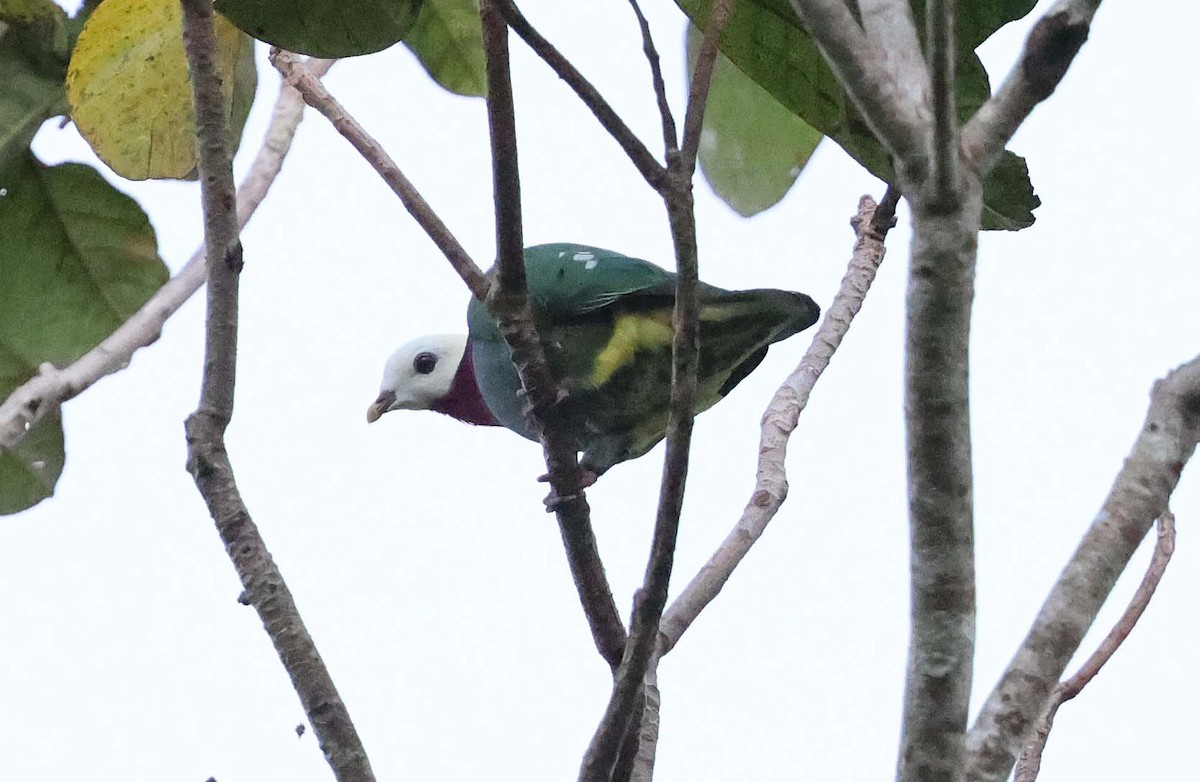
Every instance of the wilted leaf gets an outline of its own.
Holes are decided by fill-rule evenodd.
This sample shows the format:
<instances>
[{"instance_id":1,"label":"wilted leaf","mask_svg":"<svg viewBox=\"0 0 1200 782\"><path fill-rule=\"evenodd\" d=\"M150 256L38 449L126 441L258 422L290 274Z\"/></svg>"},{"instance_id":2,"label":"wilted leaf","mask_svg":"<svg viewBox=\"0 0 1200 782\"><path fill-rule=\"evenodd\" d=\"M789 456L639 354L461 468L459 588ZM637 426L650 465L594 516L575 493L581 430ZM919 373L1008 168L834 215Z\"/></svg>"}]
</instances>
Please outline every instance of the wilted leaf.
<instances>
[{"instance_id":1,"label":"wilted leaf","mask_svg":"<svg viewBox=\"0 0 1200 782\"><path fill-rule=\"evenodd\" d=\"M417 57L431 77L447 90L465 96L484 96L486 92L485 65L478 0L425 0L416 21L404 39L404 43Z\"/></svg>"},{"instance_id":2,"label":"wilted leaf","mask_svg":"<svg viewBox=\"0 0 1200 782\"><path fill-rule=\"evenodd\" d=\"M743 216L751 216L774 205L787 193L823 136L797 116L790 112L719 53L714 66L699 149L699 161L704 175L721 199ZM687 35L689 71L693 70L702 35L690 24Z\"/></svg>"},{"instance_id":3,"label":"wilted leaf","mask_svg":"<svg viewBox=\"0 0 1200 782\"><path fill-rule=\"evenodd\" d=\"M91 15L74 49L66 79L72 119L98 156L119 174L130 179L188 177L197 165L193 101L182 43L181 9L177 0L105 0ZM253 69L252 41L223 19L216 19L217 63L228 105L235 103L234 90L254 83L245 69ZM242 125L233 125L234 141L240 139ZM239 102L243 124L248 107Z\"/></svg>"},{"instance_id":4,"label":"wilted leaf","mask_svg":"<svg viewBox=\"0 0 1200 782\"><path fill-rule=\"evenodd\" d=\"M404 38L416 20L421 6L421 0L357 0L351 4L343 0L216 0L214 7L240 29L260 40L290 51L325 58L340 58L373 53L389 47Z\"/></svg>"},{"instance_id":5,"label":"wilted leaf","mask_svg":"<svg viewBox=\"0 0 1200 782\"><path fill-rule=\"evenodd\" d=\"M154 231L137 203L108 184L93 168L75 163L47 167L27 155L0 171L0 400L33 375L44 361L65 366L96 345L148 299L167 279L167 269L158 256ZM14 452L0 454L0 513L14 513L49 495L63 463L62 434L57 416L52 416L30 432Z\"/></svg>"}]
</instances>

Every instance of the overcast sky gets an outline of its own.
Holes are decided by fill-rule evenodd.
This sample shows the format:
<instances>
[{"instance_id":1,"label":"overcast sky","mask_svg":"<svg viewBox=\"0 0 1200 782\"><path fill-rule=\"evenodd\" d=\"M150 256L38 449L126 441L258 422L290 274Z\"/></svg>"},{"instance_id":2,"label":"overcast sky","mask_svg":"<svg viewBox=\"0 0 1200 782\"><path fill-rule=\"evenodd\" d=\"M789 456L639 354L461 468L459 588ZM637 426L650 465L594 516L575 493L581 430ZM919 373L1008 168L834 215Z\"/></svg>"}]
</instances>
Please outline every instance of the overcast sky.
<instances>
[{"instance_id":1,"label":"overcast sky","mask_svg":"<svg viewBox=\"0 0 1200 782\"><path fill-rule=\"evenodd\" d=\"M246 231L237 409L228 440L240 487L356 722L379 779L571 779L609 693L609 672L592 647L552 518L541 511L541 449L504 430L477 429L434 414L397 413L366 426L385 356L416 334L464 329L465 288L378 178L318 115L308 117L275 189ZM1060 88L1014 138L1044 203L1031 230L982 236L971 366L979 609L975 706L991 689L1053 581L1100 505L1140 428L1153 380L1200 351L1200 282L1193 237L1197 213L1195 40L1200 14L1191 4L1172 3L1170 15L1115 1L1102 6L1088 41ZM332 778L311 733L295 735L305 717L254 611L236 602L240 586L184 465L183 420L199 398L203 306L195 297L131 366L65 406L68 460L55 497L0 524L0 778L315 782ZM886 780L894 774L907 640L907 543L901 377L907 214L903 209L877 283L791 440L790 498L753 554L663 665L659 780ZM1191 531L1200 515L1200 468L1189 466L1174 499L1180 547L1156 598L1126 645L1082 696L1061 710L1044 761L1043 780L1179 779L1194 763L1200 561ZM513 39L526 242L587 242L670 265L673 255L662 205L576 98ZM336 65L326 81L346 106L385 145L481 265L494 255L484 103L441 92L403 47ZM833 144L823 144L788 198L766 214L744 221L696 184L702 278L716 285L800 289L827 307L848 261L857 197L884 189ZM804 353L809 334L782 343L730 398L698 419L673 591L691 577L736 520L753 484L759 417L773 390ZM525 0L525 12L596 84L645 140L657 149L657 117L634 18L623 1L571 4ZM607 473L587 497L617 603L626 612L646 562L662 449ZM178 271L202 234L195 183L118 183L150 212L166 263ZM683 108L683 17L671 2L646 3L676 108ZM34 146L44 161L93 160L72 129L47 125ZM263 57L260 92L236 169L247 169L278 85ZM1028 23L1007 27L981 50L994 82L1010 69ZM1089 653L1125 604L1149 557L1144 545L1084 646Z\"/></svg>"}]
</instances>

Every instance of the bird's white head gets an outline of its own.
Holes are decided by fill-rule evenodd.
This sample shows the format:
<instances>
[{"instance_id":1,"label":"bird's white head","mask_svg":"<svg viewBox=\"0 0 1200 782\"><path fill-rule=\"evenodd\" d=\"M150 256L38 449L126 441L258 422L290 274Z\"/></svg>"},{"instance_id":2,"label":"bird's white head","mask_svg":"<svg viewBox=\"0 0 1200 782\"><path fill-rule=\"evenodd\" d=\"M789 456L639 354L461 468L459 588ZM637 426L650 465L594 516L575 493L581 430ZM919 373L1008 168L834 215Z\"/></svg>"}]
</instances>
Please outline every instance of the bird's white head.
<instances>
[{"instance_id":1,"label":"bird's white head","mask_svg":"<svg viewBox=\"0 0 1200 782\"><path fill-rule=\"evenodd\" d=\"M439 334L423 336L402 346L391 355L385 365L378 398L368 407L367 418L369 423L377 420L385 413L395 410L423 410L432 409L452 392L457 371L465 353L467 336L459 334Z\"/></svg>"}]
</instances>

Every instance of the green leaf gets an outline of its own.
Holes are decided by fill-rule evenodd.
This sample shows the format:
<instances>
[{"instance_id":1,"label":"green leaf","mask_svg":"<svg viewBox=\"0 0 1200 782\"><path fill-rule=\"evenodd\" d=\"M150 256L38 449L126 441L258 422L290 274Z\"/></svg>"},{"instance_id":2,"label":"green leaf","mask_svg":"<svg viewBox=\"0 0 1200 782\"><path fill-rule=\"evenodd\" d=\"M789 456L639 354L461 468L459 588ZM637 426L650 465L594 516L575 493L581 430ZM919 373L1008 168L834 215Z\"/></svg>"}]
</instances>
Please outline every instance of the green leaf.
<instances>
[{"instance_id":1,"label":"green leaf","mask_svg":"<svg viewBox=\"0 0 1200 782\"><path fill-rule=\"evenodd\" d=\"M290 51L325 58L341 58L378 52L402 40L416 21L422 0L357 0L351 4L343 0L216 0L215 8L235 25L255 38Z\"/></svg>"},{"instance_id":2,"label":"green leaf","mask_svg":"<svg viewBox=\"0 0 1200 782\"><path fill-rule=\"evenodd\" d=\"M800 118L786 109L768 93L734 66L724 55L718 54L712 76L699 149L699 160L703 174L719 197L742 216L751 216L772 206L785 196L823 136ZM687 36L688 71L693 71L702 36L694 25L689 25Z\"/></svg>"},{"instance_id":3,"label":"green leaf","mask_svg":"<svg viewBox=\"0 0 1200 782\"><path fill-rule=\"evenodd\" d=\"M98 156L120 175L130 179L189 177L197 165L193 100L182 42L182 14L177 0L106 0L91 14L73 50L66 80L72 119ZM252 53L253 41L223 19L216 19L215 28L217 43L217 66L230 112L235 142L239 140L256 79Z\"/></svg>"},{"instance_id":4,"label":"green leaf","mask_svg":"<svg viewBox=\"0 0 1200 782\"><path fill-rule=\"evenodd\" d=\"M64 436L60 414L56 411L39 421L12 450L0 449L0 515L13 514L26 509L51 496L62 471L65 460ZM0 393L8 394L11 389L7 391L0 389Z\"/></svg>"},{"instance_id":5,"label":"green leaf","mask_svg":"<svg viewBox=\"0 0 1200 782\"><path fill-rule=\"evenodd\" d=\"M0 170L0 400L33 375L44 361L65 366L90 350L133 313L167 280L168 272L158 255L154 230L137 203L108 184L93 168L75 163L47 167L28 154ZM45 420L12 452L0 455L0 512L12 514L50 495L63 463L62 432L56 415Z\"/></svg>"},{"instance_id":6,"label":"green leaf","mask_svg":"<svg viewBox=\"0 0 1200 782\"><path fill-rule=\"evenodd\" d=\"M62 9L51 0L0 0L0 22L10 23L25 24L41 20L61 20L65 15Z\"/></svg>"},{"instance_id":7,"label":"green leaf","mask_svg":"<svg viewBox=\"0 0 1200 782\"><path fill-rule=\"evenodd\" d=\"M4 85L0 92L0 172L24 155L33 137L43 122L50 117L65 111L65 95L61 78L55 78L34 68L17 45L15 31L11 30L0 39L0 84Z\"/></svg>"},{"instance_id":8,"label":"green leaf","mask_svg":"<svg viewBox=\"0 0 1200 782\"><path fill-rule=\"evenodd\" d=\"M404 39L404 43L415 55L432 78L445 89L461 95L482 97L486 94L485 67L480 17L477 0L425 0L416 21Z\"/></svg>"},{"instance_id":9,"label":"green leaf","mask_svg":"<svg viewBox=\"0 0 1200 782\"><path fill-rule=\"evenodd\" d=\"M239 43L232 67L233 75L230 109L230 125L235 150L240 144L245 125L249 116L257 90L258 75L254 52L254 39L244 34L239 34L237 38Z\"/></svg>"},{"instance_id":10,"label":"green leaf","mask_svg":"<svg viewBox=\"0 0 1200 782\"><path fill-rule=\"evenodd\" d=\"M845 121L845 97L839 84L808 35L800 26L787 0L756 0L736 4L719 43L721 52L739 69L762 87L784 106L818 130L828 135L842 127ZM712 0L677 0L677 4L700 29L704 29L711 11Z\"/></svg>"},{"instance_id":11,"label":"green leaf","mask_svg":"<svg viewBox=\"0 0 1200 782\"><path fill-rule=\"evenodd\" d=\"M959 51L963 53L972 52L996 31L1008 23L1024 17L1035 7L1037 0L970 0L957 3L955 12L956 16L956 34ZM925 4L913 1L914 10L920 7L922 11Z\"/></svg>"},{"instance_id":12,"label":"green leaf","mask_svg":"<svg viewBox=\"0 0 1200 782\"><path fill-rule=\"evenodd\" d=\"M1033 224L1035 220L1033 212L1041 203L1040 199L1034 192L1029 176L1025 159L1006 150L983 183L984 208L982 218L983 230L1020 230Z\"/></svg>"},{"instance_id":13,"label":"green leaf","mask_svg":"<svg viewBox=\"0 0 1200 782\"><path fill-rule=\"evenodd\" d=\"M763 88L781 104L816 130L829 136L866 169L886 182L894 182L895 176L889 156L854 108L794 13L788 0L751 0L737 4L720 41L720 49L736 67ZM991 95L986 71L972 49L1000 26L1029 12L1030 0L977 0L959 4L959 17L966 32L960 36L960 55L958 65L958 114L964 121ZM1033 223L1032 210L1037 204L1026 169L1007 163L1004 171L993 171L984 183L985 207L982 226L988 230L1003 228L1010 230ZM703 28L711 11L712 0L675 0L695 24ZM914 3L920 16L924 3Z\"/></svg>"}]
</instances>

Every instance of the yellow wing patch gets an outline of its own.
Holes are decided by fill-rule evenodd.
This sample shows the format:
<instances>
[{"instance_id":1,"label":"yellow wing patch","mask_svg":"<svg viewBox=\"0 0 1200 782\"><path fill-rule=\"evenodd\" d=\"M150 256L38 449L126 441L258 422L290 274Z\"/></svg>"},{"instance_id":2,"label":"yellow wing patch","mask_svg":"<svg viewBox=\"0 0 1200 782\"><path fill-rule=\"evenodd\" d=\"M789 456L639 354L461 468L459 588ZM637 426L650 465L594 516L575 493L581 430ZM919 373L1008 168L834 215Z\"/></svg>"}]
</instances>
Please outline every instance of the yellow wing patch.
<instances>
[{"instance_id":1,"label":"yellow wing patch","mask_svg":"<svg viewBox=\"0 0 1200 782\"><path fill-rule=\"evenodd\" d=\"M673 337L670 310L662 310L651 314L636 314L630 313L619 315L615 320L613 333L605 347L596 357L590 380L594 386L599 387L609 380L616 372L631 361L639 350L659 348L670 345Z\"/></svg>"}]
</instances>

